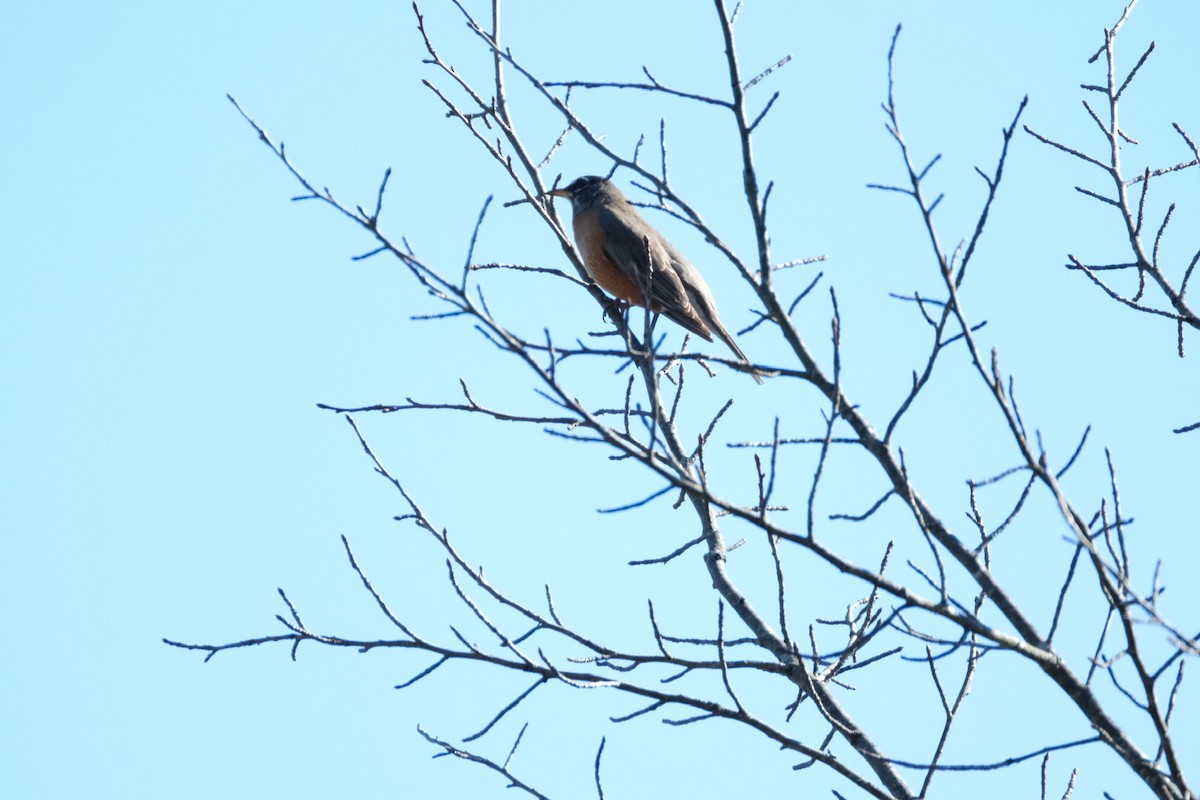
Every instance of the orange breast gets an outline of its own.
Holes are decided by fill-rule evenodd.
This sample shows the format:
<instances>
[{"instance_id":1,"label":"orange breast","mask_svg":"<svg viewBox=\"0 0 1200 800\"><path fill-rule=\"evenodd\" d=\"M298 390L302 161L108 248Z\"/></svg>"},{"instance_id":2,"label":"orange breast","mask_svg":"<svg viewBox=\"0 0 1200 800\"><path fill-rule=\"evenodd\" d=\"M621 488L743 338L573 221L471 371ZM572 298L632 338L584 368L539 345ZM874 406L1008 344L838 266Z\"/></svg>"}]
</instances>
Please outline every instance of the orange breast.
<instances>
[{"instance_id":1,"label":"orange breast","mask_svg":"<svg viewBox=\"0 0 1200 800\"><path fill-rule=\"evenodd\" d=\"M573 214L573 227L577 246L581 252L588 272L594 281L603 289L617 298L639 306L645 306L641 289L629 275L623 271L605 254L602 230L593 213L586 210Z\"/></svg>"}]
</instances>

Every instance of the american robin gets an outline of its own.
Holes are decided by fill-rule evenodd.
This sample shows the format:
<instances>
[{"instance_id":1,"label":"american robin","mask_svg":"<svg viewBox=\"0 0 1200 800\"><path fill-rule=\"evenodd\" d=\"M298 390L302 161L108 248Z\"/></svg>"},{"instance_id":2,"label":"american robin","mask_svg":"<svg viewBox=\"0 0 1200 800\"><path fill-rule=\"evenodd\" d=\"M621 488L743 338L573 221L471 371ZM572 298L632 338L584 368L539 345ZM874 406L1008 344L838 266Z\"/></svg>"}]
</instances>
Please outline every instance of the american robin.
<instances>
[{"instance_id":1,"label":"american robin","mask_svg":"<svg viewBox=\"0 0 1200 800\"><path fill-rule=\"evenodd\" d=\"M642 217L619 188L604 177L584 175L564 188L550 191L547 195L570 198L572 204L574 236L588 273L599 286L619 299L663 314L689 331L711 342L715 333L745 364L751 363L720 320L712 293L698 271L677 248ZM760 376L751 370L752 377L762 385ZM643 296L648 283L650 302Z\"/></svg>"}]
</instances>

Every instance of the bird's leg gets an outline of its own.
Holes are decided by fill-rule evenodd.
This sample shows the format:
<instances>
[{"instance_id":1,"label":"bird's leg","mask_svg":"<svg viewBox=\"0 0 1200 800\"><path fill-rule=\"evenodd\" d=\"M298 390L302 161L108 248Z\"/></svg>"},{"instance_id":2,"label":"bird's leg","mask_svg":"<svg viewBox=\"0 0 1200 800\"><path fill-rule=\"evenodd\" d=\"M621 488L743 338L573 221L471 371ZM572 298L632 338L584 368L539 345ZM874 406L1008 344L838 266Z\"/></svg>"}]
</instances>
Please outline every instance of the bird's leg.
<instances>
[{"instance_id":1,"label":"bird's leg","mask_svg":"<svg viewBox=\"0 0 1200 800\"><path fill-rule=\"evenodd\" d=\"M615 321L618 316L625 316L632 305L628 302L614 297L610 299L604 309L602 317ZM628 318L626 322L628 325Z\"/></svg>"}]
</instances>

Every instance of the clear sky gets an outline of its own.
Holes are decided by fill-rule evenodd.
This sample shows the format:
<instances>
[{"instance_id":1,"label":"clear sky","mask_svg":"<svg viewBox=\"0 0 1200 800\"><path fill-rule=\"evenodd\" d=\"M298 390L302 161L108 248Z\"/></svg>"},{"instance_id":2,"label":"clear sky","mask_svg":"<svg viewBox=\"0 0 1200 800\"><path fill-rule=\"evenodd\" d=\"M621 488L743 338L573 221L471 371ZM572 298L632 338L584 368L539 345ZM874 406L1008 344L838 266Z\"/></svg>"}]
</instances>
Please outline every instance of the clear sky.
<instances>
[{"instance_id":1,"label":"clear sky","mask_svg":"<svg viewBox=\"0 0 1200 800\"><path fill-rule=\"evenodd\" d=\"M426 537L391 520L404 505L372 471L345 421L315 405L457 400L459 377L496 407L542 411L529 381L515 384L468 324L411 320L439 309L403 270L383 259L349 260L374 246L363 232L318 203L289 203L301 191L225 98L231 93L312 180L352 205L372 206L383 170L394 169L383 225L428 260L457 275L478 210L494 194L474 260L570 268L528 207L500 208L519 195L420 81L446 81L428 66L408 2L206 2L202 3L16 3L0 12L3 124L0 128L0 432L0 597L6 643L0 665L0 796L10 797L341 797L508 796L495 775L433 754L415 727L452 739L477 730L528 682L455 667L405 692L390 688L429 665L426 657L302 648L296 664L281 645L203 657L163 646L163 637L211 644L278 632L281 586L315 630L365 638L393 636L346 564L338 536L346 535L377 584L421 627L440 636L449 617L442 558ZM804 334L827 350L830 284L840 293L848 392L881 415L902 395L925 330L888 292L935 294L938 284L911 204L865 186L902 180L895 146L884 130L885 54L898 22L897 94L908 139L923 159L943 155L932 177L945 242L966 237L983 194L974 166L989 170L1022 96L1031 96L1024 122L1039 132L1101 152L1078 85L1102 79L1088 60L1121 2L748 2L737 26L746 73L794 58L754 92L782 94L758 141L758 165L772 180L773 251L780 260L825 255L826 282L810 304ZM1062 265L1068 252L1101 262L1124 256L1114 215L1072 187L1104 188L1099 174L1019 133L968 301L1016 382L1023 411L1061 461L1089 423L1094 433L1069 486L1089 509L1105 494L1104 447L1114 453L1142 582L1160 557L1173 613L1184 628L1195 629L1200 432L1176 437L1169 429L1200 420L1200 342L1178 359L1173 325L1118 306ZM568 612L645 648L644 600L683 585L677 621L714 614L698 562L650 574L623 566L684 542L668 511L598 516L655 488L591 450L526 429L445 415L360 416L379 453L476 564L533 603L550 581ZM711 726L666 731L653 719L613 727L602 720L637 706L560 690L541 692L483 749L499 759L526 718L529 775L555 797L587 797L597 738L605 734L610 797L641 797L653 786L701 797L752 785L761 794L849 791L826 775L792 772L768 744ZM514 53L546 79L640 80L643 64L663 83L703 94L726 92L711 7L618 0L563 10L563 2L512 2L503 32ZM1126 66L1154 39L1158 47L1128 96L1129 172L1188 159L1171 121L1200 139L1195 0L1142 0L1121 39ZM627 149L667 117L672 179L740 253L751 249L729 132L713 113L628 95L589 94L578 102L612 145ZM961 447L977 433L965 409L982 407L979 382L966 372L938 387L940 403L916 410L906 449L930 499L965 517L964 477L996 473L1013 460ZM567 343L603 325L591 299L544 275L479 272L491 308L534 339L544 327ZM795 388L757 387L725 369L707 392L739 398L726 440L768 438L762 420L786 413L792 435L812 434L823 406ZM1185 264L1198 245L1200 198L1195 170L1162 181L1158 202L1180 201L1164 254ZM487 59L448 2L423 7L447 58L487 89ZM748 325L751 296L710 252L698 257L732 330ZM536 151L552 143L561 124L518 87L513 107ZM607 172L609 165L570 137L547 176ZM1141 797L1100 758L1081 774L1085 798L1116 787ZM619 404L624 380L605 367L586 389ZM1028 711L985 704L997 730L1028 724ZM741 342L765 362L784 357L760 330ZM954 760L1012 755L980 736ZM877 490L835 495L843 512L867 507ZM684 250L706 252L694 234L663 223ZM1091 733L1064 709L1060 741ZM1037 768L1028 765L1014 784L1035 797ZM1054 761L1059 786L1077 760L1070 753ZM1200 780L1195 725L1186 755ZM1039 564L1027 564L1031 596L1042 582ZM747 454L731 451L727 469L745 471ZM1067 531L1052 523L1039 535L1058 541Z\"/></svg>"}]
</instances>

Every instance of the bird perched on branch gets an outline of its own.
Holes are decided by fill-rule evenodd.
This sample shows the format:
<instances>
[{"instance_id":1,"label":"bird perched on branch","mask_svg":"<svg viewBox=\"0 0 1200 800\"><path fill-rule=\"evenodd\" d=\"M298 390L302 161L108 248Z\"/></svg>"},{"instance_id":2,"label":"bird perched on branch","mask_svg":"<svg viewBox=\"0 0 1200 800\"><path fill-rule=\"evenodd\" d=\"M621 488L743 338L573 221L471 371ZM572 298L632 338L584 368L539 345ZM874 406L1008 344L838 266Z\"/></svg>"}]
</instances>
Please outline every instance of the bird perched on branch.
<instances>
[{"instance_id":1,"label":"bird perched on branch","mask_svg":"<svg viewBox=\"0 0 1200 800\"><path fill-rule=\"evenodd\" d=\"M689 331L711 342L715 333L748 367L751 363L720 320L711 291L698 271L677 248L642 217L619 188L606 178L584 175L564 188L548 191L545 195L569 198L572 204L574 237L588 273L599 286L620 300L663 314ZM761 377L751 368L749 373L761 385Z\"/></svg>"}]
</instances>

